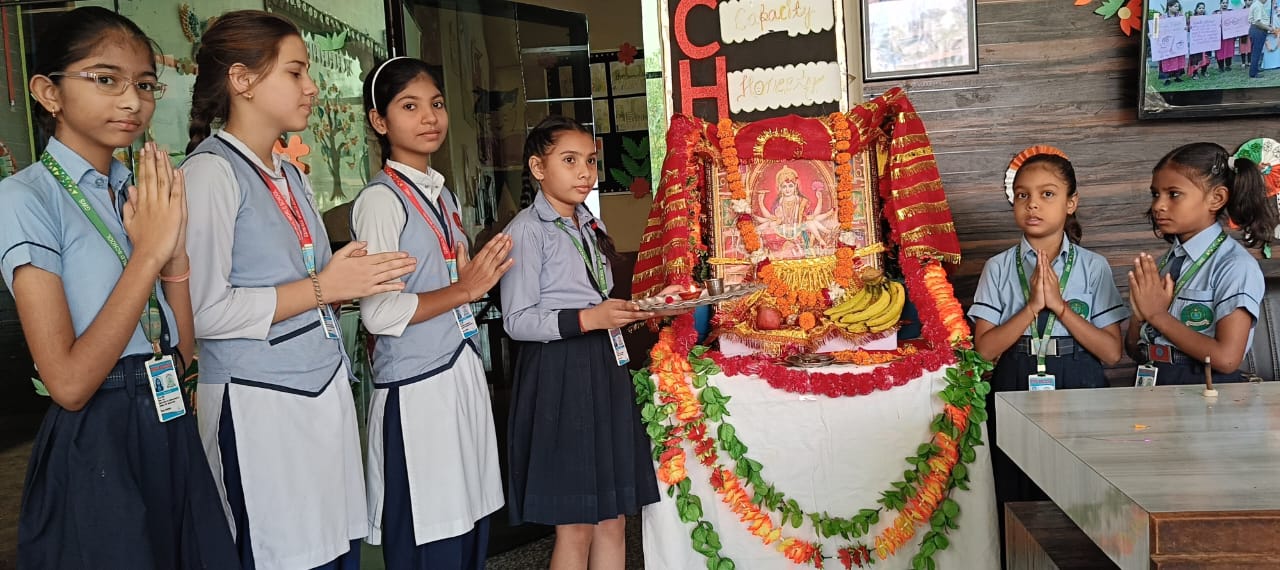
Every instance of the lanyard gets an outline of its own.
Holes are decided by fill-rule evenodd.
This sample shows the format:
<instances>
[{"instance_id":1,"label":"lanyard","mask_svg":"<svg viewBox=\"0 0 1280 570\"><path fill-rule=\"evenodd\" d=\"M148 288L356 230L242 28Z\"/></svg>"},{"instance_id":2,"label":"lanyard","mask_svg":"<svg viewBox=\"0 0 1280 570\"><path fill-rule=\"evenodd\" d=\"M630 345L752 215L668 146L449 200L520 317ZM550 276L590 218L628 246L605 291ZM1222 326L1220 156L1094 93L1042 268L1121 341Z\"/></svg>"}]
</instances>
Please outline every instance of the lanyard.
<instances>
[{"instance_id":1,"label":"lanyard","mask_svg":"<svg viewBox=\"0 0 1280 570\"><path fill-rule=\"evenodd\" d=\"M435 234L437 238L441 252L447 262L456 259L450 227L447 223L443 214L445 207L442 197L437 197L438 209L430 203L418 188L389 166L384 168L384 172L392 179L408 201L412 204ZM426 202L427 206L432 208L432 212L437 223L433 223L432 219L415 196L415 192ZM409 190L412 185L413 191Z\"/></svg>"},{"instance_id":2,"label":"lanyard","mask_svg":"<svg viewBox=\"0 0 1280 570\"><path fill-rule=\"evenodd\" d=\"M265 172L255 167L268 189L275 203L292 228L299 241L300 246L304 251L313 250L314 244L305 219L296 198L286 201L278 188ZM307 264L308 273L315 273L314 256Z\"/></svg>"},{"instance_id":3,"label":"lanyard","mask_svg":"<svg viewBox=\"0 0 1280 570\"><path fill-rule=\"evenodd\" d=\"M606 264L599 252L599 245L593 241L594 265L583 243L570 231L562 219L556 219L555 223L571 240L578 251L588 270L588 276L604 300L608 298L606 274Z\"/></svg>"},{"instance_id":4,"label":"lanyard","mask_svg":"<svg viewBox=\"0 0 1280 570\"><path fill-rule=\"evenodd\" d=\"M1051 335L1056 321L1056 315L1051 313L1048 318L1042 335L1038 330L1039 315L1031 324L1031 336L1037 359L1037 366L1039 373L1043 374L1045 367L1045 352L1048 339ZM1069 244L1068 257L1058 283L1060 294L1064 292L1076 259L1076 248L1074 244ZM1025 298L1030 301L1030 291L1023 260L1023 252L1020 242L1016 249L1017 263L1017 270L1020 283Z\"/></svg>"},{"instance_id":5,"label":"lanyard","mask_svg":"<svg viewBox=\"0 0 1280 570\"><path fill-rule=\"evenodd\" d=\"M1204 252L1194 261L1190 267L1184 269L1176 284L1173 293L1175 299L1180 292L1199 271L1203 266L1214 254L1225 241L1228 236L1223 230ZM1140 330L1141 338L1150 344L1154 339L1153 328L1149 323L1145 323ZM1158 270L1163 271L1173 254L1173 248L1159 261Z\"/></svg>"},{"instance_id":6,"label":"lanyard","mask_svg":"<svg viewBox=\"0 0 1280 570\"><path fill-rule=\"evenodd\" d=\"M291 227L298 239L307 275L314 277L317 273L315 258L314 243L305 218L296 198L286 201L278 188L264 170L257 165L241 152L229 143L226 145L260 175L279 210Z\"/></svg>"},{"instance_id":7,"label":"lanyard","mask_svg":"<svg viewBox=\"0 0 1280 570\"><path fill-rule=\"evenodd\" d=\"M100 235L117 256L123 268L127 265L128 255L113 234L109 231L104 222L72 179L51 154L46 151L41 155L41 162L65 189ZM153 285L146 309L141 316L139 322L145 337L152 347L154 354L158 357L161 353L159 342L162 326L162 319L160 305Z\"/></svg>"},{"instance_id":8,"label":"lanyard","mask_svg":"<svg viewBox=\"0 0 1280 570\"><path fill-rule=\"evenodd\" d=\"M1183 270L1182 274L1176 283L1173 294L1175 297L1198 272L1208 260L1219 248L1228 236L1225 231L1222 231L1205 251L1190 267ZM1158 268L1162 272L1173 255L1173 248L1161 259Z\"/></svg>"}]
</instances>

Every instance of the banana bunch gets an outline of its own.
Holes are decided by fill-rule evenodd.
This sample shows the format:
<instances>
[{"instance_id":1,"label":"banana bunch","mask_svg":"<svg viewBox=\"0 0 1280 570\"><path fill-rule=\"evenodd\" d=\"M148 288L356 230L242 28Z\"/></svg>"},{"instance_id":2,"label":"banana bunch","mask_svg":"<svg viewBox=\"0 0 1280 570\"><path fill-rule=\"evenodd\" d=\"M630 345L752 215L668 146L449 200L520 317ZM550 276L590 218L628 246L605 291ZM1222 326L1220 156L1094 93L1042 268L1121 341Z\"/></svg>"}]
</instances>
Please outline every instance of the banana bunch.
<instances>
[{"instance_id":1,"label":"banana bunch","mask_svg":"<svg viewBox=\"0 0 1280 570\"><path fill-rule=\"evenodd\" d=\"M900 282L886 280L881 270L870 270L863 273L864 286L860 291L824 312L828 319L850 332L857 333L876 333L890 329L899 322L906 300L905 288Z\"/></svg>"}]
</instances>

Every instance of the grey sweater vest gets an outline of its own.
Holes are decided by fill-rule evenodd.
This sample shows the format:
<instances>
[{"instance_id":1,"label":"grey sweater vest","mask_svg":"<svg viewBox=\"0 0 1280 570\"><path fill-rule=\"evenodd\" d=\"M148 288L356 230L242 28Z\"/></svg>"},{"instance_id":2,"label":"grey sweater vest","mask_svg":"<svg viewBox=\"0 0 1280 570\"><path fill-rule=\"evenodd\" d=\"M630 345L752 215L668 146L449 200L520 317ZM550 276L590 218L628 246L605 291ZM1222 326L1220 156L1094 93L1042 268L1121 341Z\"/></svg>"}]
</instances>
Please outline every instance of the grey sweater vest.
<instances>
[{"instance_id":1,"label":"grey sweater vest","mask_svg":"<svg viewBox=\"0 0 1280 570\"><path fill-rule=\"evenodd\" d=\"M273 389L313 397L323 392L347 357L341 339L326 338L318 311L313 308L271 325L266 340L246 339L200 339L200 383L230 383ZM229 280L232 287L272 287L307 278L298 237L276 204L255 165L238 150L216 135L201 142L192 154L213 154L228 162L242 191L234 232L233 261ZM317 271L322 270L332 257L328 236L311 197L306 191L300 174L292 164L285 163L284 169L292 200L299 204L314 244Z\"/></svg>"}]
</instances>

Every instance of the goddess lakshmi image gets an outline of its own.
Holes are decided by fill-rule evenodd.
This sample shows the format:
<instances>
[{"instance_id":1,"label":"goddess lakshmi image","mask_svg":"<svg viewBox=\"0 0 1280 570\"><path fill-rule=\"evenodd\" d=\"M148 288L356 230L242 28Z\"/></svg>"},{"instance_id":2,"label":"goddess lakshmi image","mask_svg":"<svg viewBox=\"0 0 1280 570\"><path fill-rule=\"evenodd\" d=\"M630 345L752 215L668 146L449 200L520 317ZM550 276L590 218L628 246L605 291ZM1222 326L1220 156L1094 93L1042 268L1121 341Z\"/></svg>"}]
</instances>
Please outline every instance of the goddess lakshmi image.
<instances>
[{"instance_id":1,"label":"goddess lakshmi image","mask_svg":"<svg viewBox=\"0 0 1280 570\"><path fill-rule=\"evenodd\" d=\"M820 163L805 161L788 161L763 165L748 176L752 189L752 213L763 243L773 254L781 258L803 258L832 254L835 248L838 224L835 207L834 184L832 173L823 171ZM770 179L767 173L772 170L772 185L767 184ZM804 177L797 168L805 171Z\"/></svg>"}]
</instances>

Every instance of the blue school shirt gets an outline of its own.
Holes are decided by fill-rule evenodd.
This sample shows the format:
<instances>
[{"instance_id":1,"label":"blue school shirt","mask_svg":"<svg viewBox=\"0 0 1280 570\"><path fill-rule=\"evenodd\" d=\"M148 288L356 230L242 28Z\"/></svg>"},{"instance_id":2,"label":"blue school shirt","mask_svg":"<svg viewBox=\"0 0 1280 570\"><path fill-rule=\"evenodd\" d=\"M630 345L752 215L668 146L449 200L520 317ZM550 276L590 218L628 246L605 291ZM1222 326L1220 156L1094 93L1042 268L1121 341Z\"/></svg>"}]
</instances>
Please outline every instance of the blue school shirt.
<instances>
[{"instance_id":1,"label":"blue school shirt","mask_svg":"<svg viewBox=\"0 0 1280 570\"><path fill-rule=\"evenodd\" d=\"M560 216L547 200L540 191L531 206L518 213L504 231L513 241L511 256L515 262L501 280L501 293L505 331L514 340L548 342L581 334L577 312L603 302L601 294L593 285L583 258L571 239L569 233L583 243L594 264L597 252L592 223L604 230L603 223L584 206L578 205L574 214L579 226L575 228L572 220ZM605 264L606 291L612 290L613 282L607 258L600 254ZM568 229L568 234L557 226L556 220L560 220Z\"/></svg>"},{"instance_id":2,"label":"blue school shirt","mask_svg":"<svg viewBox=\"0 0 1280 570\"><path fill-rule=\"evenodd\" d=\"M29 264L60 276L76 337L82 336L105 304L123 271L118 257L55 177L38 161L0 183L0 272L12 292L14 271L19 267ZM127 196L126 188L131 178L131 172L119 161L112 160L109 176L98 172L83 158L55 138L50 138L46 149L78 185L88 201L127 254L131 254L132 246L124 230L120 213ZM165 320L167 336L160 341L162 345L177 346L178 334L173 314L158 283L155 288ZM121 356L154 353L141 328L137 325ZM112 204L111 193L116 195L116 205Z\"/></svg>"},{"instance_id":3,"label":"blue school shirt","mask_svg":"<svg viewBox=\"0 0 1280 570\"><path fill-rule=\"evenodd\" d=\"M1063 293L1063 298L1075 312L1100 329L1130 317L1129 307L1122 299L1114 282L1112 271L1105 258L1076 244L1076 261ZM973 319L983 319L998 326L1026 307L1027 299L1022 290L1016 267L1017 247L1013 247L989 259L982 272L968 316ZM1021 241L1024 268L1029 284L1039 257L1024 237ZM1061 248L1053 260L1053 269L1060 276L1068 258L1070 243L1064 234ZM1070 333L1060 320L1055 320L1052 337L1070 337ZM1022 334L1031 335L1030 327Z\"/></svg>"},{"instance_id":4,"label":"blue school shirt","mask_svg":"<svg viewBox=\"0 0 1280 570\"><path fill-rule=\"evenodd\" d=\"M1169 309L1170 314L1194 330L1208 336L1216 336L1216 322L1230 314L1237 308L1244 308L1256 322L1265 288L1263 274L1257 262L1247 250L1232 238L1228 236L1215 253L1177 294ZM1216 223L1198 233L1184 244L1176 240L1170 250L1173 256L1185 256L1182 266L1184 273L1208 249L1222 230L1221 225ZM1148 326L1154 337L1148 339L1157 344L1172 345L1173 343ZM1245 348L1246 352L1252 347L1253 331L1252 325ZM1167 274L1174 264L1172 255L1162 274Z\"/></svg>"}]
</instances>

